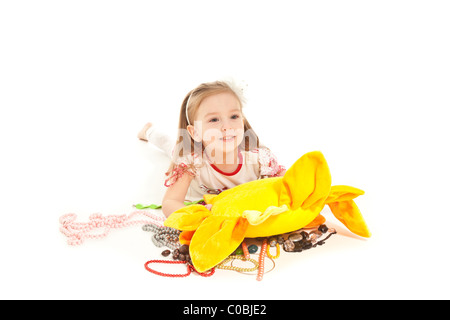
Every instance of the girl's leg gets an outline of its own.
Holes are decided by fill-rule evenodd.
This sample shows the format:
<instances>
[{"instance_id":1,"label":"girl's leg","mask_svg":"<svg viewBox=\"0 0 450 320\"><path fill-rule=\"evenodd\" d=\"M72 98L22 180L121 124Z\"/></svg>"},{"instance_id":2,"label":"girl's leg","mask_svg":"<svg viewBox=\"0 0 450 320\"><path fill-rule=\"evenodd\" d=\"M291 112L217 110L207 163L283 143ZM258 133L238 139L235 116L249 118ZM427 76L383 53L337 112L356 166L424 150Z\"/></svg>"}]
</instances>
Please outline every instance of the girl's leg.
<instances>
[{"instance_id":1,"label":"girl's leg","mask_svg":"<svg viewBox=\"0 0 450 320\"><path fill-rule=\"evenodd\" d=\"M147 139L143 139L140 135L139 138L142 140L147 140L149 144L150 143L159 148L169 157L172 158L172 155L174 147L176 143L176 141L170 137L170 136L163 132L153 125L151 125L145 132L145 138Z\"/></svg>"}]
</instances>

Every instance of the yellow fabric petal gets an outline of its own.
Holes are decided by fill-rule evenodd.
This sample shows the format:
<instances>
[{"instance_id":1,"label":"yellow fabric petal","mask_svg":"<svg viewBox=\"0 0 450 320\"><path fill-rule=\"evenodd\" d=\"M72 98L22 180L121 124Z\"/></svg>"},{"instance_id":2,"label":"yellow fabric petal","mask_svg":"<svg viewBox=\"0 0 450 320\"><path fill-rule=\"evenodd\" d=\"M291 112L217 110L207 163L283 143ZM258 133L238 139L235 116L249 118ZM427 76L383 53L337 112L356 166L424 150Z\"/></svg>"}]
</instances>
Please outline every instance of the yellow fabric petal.
<instances>
[{"instance_id":1,"label":"yellow fabric petal","mask_svg":"<svg viewBox=\"0 0 450 320\"><path fill-rule=\"evenodd\" d=\"M330 191L331 183L331 177L326 160L321 152L311 152L306 154L296 161L292 167L288 169L283 178L279 199L280 204L288 204L292 210L299 208L306 209L315 205L322 205Z\"/></svg>"},{"instance_id":2,"label":"yellow fabric petal","mask_svg":"<svg viewBox=\"0 0 450 320\"><path fill-rule=\"evenodd\" d=\"M243 241L248 224L247 220L240 217L231 219L221 216L211 216L206 219L203 222L194 234L191 240L190 247L190 256L195 269L199 272L203 272L208 270L215 266L231 254L240 244Z\"/></svg>"},{"instance_id":3,"label":"yellow fabric petal","mask_svg":"<svg viewBox=\"0 0 450 320\"><path fill-rule=\"evenodd\" d=\"M343 201L351 200L359 196L364 194L364 191L350 186L340 185L336 185L338 186L332 186L330 190L330 192L325 202L326 203L338 202Z\"/></svg>"},{"instance_id":4,"label":"yellow fabric petal","mask_svg":"<svg viewBox=\"0 0 450 320\"><path fill-rule=\"evenodd\" d=\"M358 235L364 237L370 237L371 234L363 218L359 209L353 200L346 200L348 201L333 202L328 204L331 210L335 217L345 225L349 230Z\"/></svg>"},{"instance_id":5,"label":"yellow fabric petal","mask_svg":"<svg viewBox=\"0 0 450 320\"><path fill-rule=\"evenodd\" d=\"M202 205L191 205L181 208L174 212L165 220L164 224L165 226L185 231L192 231L197 229L203 221L206 218L211 215L211 212Z\"/></svg>"}]
</instances>

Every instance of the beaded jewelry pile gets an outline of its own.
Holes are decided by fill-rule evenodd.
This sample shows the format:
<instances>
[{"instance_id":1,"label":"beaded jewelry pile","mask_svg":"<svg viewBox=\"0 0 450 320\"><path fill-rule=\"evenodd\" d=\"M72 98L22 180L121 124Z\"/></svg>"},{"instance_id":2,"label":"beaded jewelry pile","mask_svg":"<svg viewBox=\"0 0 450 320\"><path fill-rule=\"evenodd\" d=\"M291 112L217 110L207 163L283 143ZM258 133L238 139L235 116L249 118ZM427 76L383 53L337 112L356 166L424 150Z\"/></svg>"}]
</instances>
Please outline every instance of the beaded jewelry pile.
<instances>
[{"instance_id":1,"label":"beaded jewelry pile","mask_svg":"<svg viewBox=\"0 0 450 320\"><path fill-rule=\"evenodd\" d=\"M145 263L146 270L157 275L168 277L187 277L194 271L204 277L212 276L216 269L234 271L248 275L256 275L258 281L262 280L264 274L273 270L276 264L274 260L280 257L281 247L286 252L301 252L323 244L332 235L337 232L333 229L328 229L326 225L322 225L308 232L303 229L293 232L265 238L245 239L233 253L216 266L205 272L198 272L192 264L188 245L180 243L179 238L181 231L163 225L164 217L142 210L126 215L114 215L104 216L100 214L92 214L88 222L76 222L76 214L64 214L60 219L60 230L68 239L69 245L81 245L85 239L99 239L107 236L112 228L121 228L143 223L142 230L153 233L151 240L157 248L169 248L162 251L161 256L166 257L172 254L172 260L150 260ZM150 264L185 264L188 271L184 274L169 274L151 269ZM153 205L147 206L135 205L136 208L143 208L160 209L161 206ZM265 270L264 265L267 258L273 263L269 270ZM238 260L244 263L250 263L251 267L243 267L235 265ZM251 254L258 254L258 260L251 258ZM272 256L271 248L275 248L276 253ZM141 216L148 219L132 219ZM186 203L188 206L197 203Z\"/></svg>"},{"instance_id":2,"label":"beaded jewelry pile","mask_svg":"<svg viewBox=\"0 0 450 320\"><path fill-rule=\"evenodd\" d=\"M189 252L189 246L185 244L183 246L179 241L179 236L181 232L177 229L150 224L144 224L141 229L153 233L152 241L156 247L165 247L169 248L162 251L161 254L165 258L172 254L172 260L151 260L146 262L145 267L147 271L161 276L170 277L185 277L190 275L195 270L200 276L207 277L214 275L216 269L235 271L243 274L252 275L256 275L258 282L262 280L264 274L272 271L275 267L275 259L280 258L281 248L286 252L300 252L323 245L333 234L336 234L336 230L328 227L324 224L320 225L317 229L310 230L309 233L303 229L293 232L265 238L251 239L247 239L243 241L238 249L216 266L205 272L199 272L193 267ZM154 270L149 265L151 264L186 264L187 268L187 273L183 274L170 274ZM252 267L239 267L233 264L238 260L252 264ZM270 270L265 270L264 264L267 257L272 262L272 266ZM255 254L259 251L259 256L258 260L252 259L250 254ZM248 241L258 242L262 242L259 247L257 244L246 245ZM276 252L274 256L271 253L271 248L275 248Z\"/></svg>"}]
</instances>

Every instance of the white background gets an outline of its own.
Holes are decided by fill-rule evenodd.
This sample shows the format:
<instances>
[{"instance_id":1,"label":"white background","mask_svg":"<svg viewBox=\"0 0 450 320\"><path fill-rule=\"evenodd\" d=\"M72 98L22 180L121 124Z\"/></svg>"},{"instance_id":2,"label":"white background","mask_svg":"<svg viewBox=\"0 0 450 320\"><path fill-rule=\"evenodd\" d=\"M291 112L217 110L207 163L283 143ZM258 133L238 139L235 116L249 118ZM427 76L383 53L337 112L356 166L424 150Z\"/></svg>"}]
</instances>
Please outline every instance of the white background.
<instances>
[{"instance_id":1,"label":"white background","mask_svg":"<svg viewBox=\"0 0 450 320\"><path fill-rule=\"evenodd\" d=\"M449 210L448 109L450 105L450 7L447 1L86 1L2 1L0 5L0 130L1 146L0 299L317 299L390 299L449 298L448 250ZM148 273L143 266L147 260L161 257L141 227L114 230L103 240L89 240L79 247L70 247L59 230L58 218L65 213L76 213L79 221L87 221L90 213L129 214L134 203L160 203L165 189L162 185L169 160L159 151L136 139L136 134L148 120L159 124L170 134L176 134L180 104L186 93L200 83L229 76L248 82L246 115L260 138L287 167L307 151L321 150L329 162L334 184L347 184L367 191L356 200L374 236L367 240L353 236L324 209L324 214L339 231L325 246L299 254L282 253L275 270L258 283L254 277L221 270L209 279L193 275L184 279L167 279ZM166 272L184 272L177 267Z\"/></svg>"}]
</instances>

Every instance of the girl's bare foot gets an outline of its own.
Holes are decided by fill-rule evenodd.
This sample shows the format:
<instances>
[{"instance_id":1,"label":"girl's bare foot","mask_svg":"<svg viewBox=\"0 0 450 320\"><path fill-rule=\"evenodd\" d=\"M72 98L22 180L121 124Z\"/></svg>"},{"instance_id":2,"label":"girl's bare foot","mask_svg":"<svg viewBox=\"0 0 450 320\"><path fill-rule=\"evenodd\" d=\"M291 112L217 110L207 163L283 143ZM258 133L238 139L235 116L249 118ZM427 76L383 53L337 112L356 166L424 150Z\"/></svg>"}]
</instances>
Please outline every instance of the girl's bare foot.
<instances>
[{"instance_id":1,"label":"girl's bare foot","mask_svg":"<svg viewBox=\"0 0 450 320\"><path fill-rule=\"evenodd\" d=\"M146 132L151 126L152 128L152 123L147 123L141 130L138 134L137 136L140 140L147 141Z\"/></svg>"}]
</instances>

